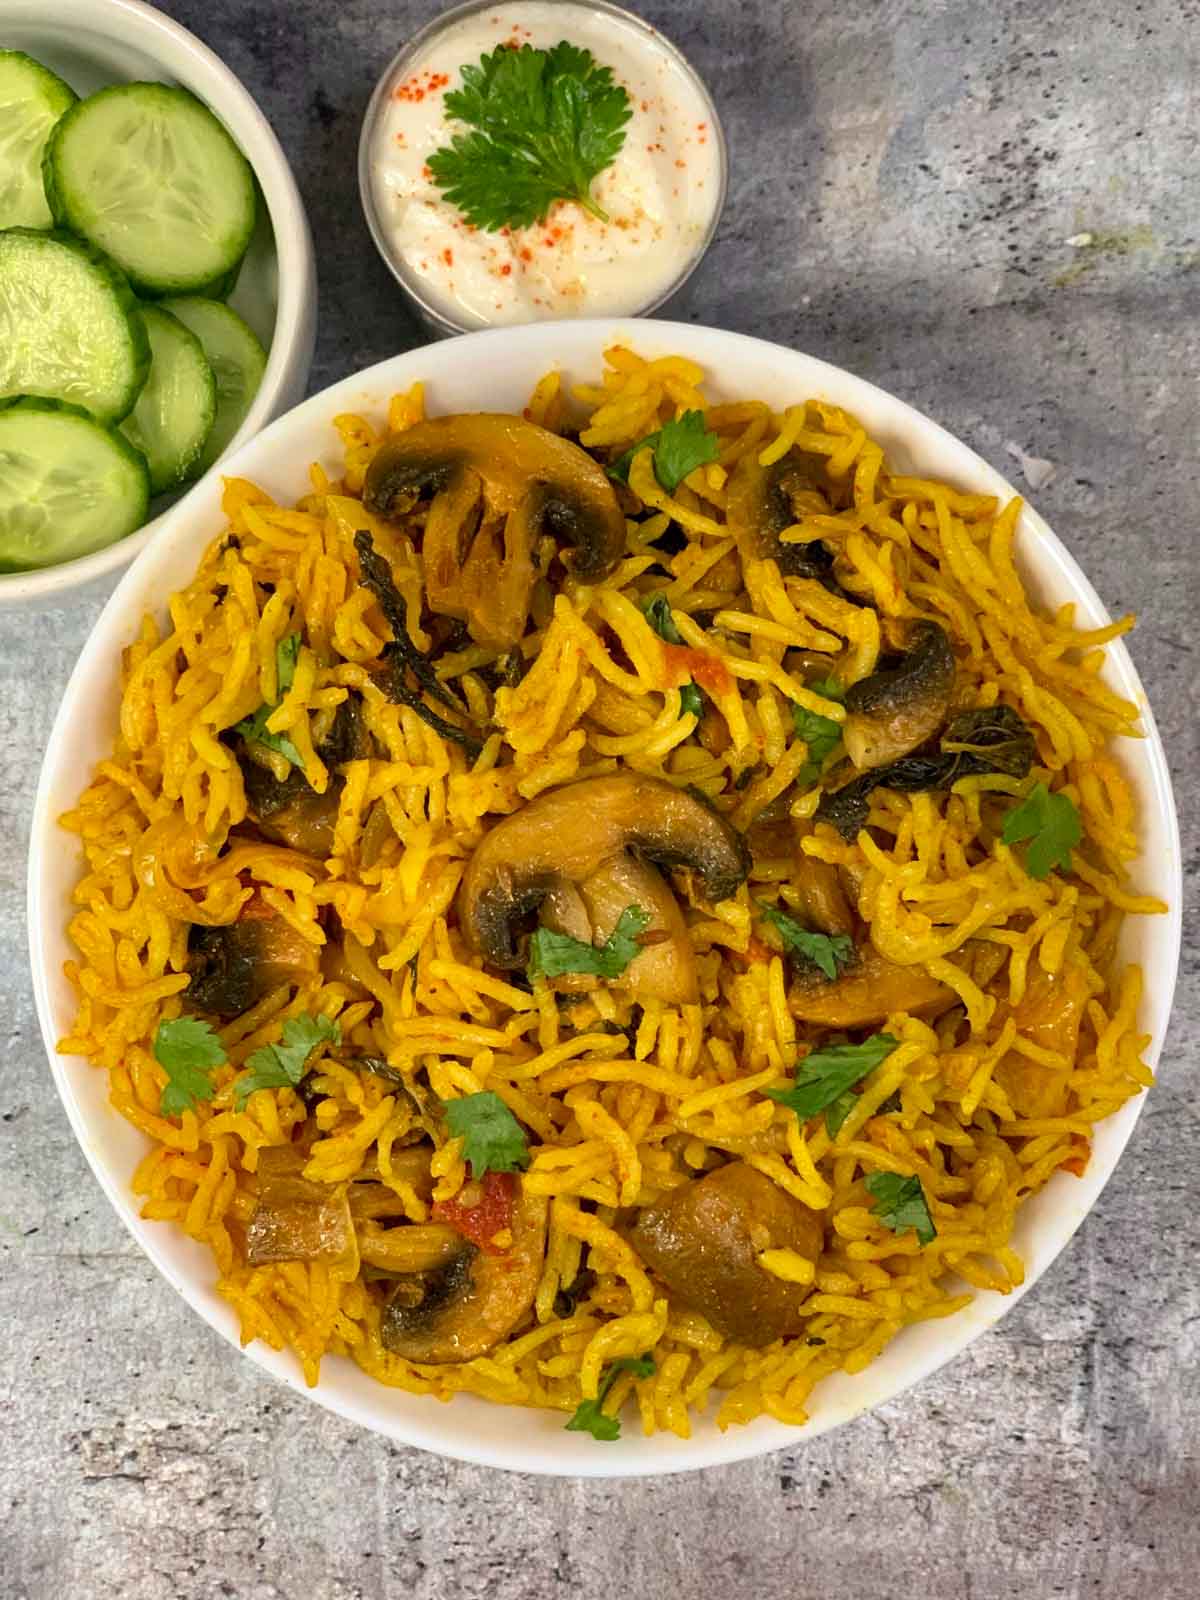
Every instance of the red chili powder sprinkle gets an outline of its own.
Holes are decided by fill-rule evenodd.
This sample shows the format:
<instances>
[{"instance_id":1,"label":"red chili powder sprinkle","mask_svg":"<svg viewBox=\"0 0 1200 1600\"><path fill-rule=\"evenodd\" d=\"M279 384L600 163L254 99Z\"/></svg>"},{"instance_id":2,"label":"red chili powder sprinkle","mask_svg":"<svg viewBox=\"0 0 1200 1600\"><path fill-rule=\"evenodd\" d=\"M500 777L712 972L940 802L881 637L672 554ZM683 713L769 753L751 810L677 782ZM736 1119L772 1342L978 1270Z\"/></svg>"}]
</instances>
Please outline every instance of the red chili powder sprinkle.
<instances>
[{"instance_id":1,"label":"red chili powder sprinkle","mask_svg":"<svg viewBox=\"0 0 1200 1600\"><path fill-rule=\"evenodd\" d=\"M532 261L533 257L532 252L528 247L523 247L519 253L521 260L527 263Z\"/></svg>"},{"instance_id":2,"label":"red chili powder sprinkle","mask_svg":"<svg viewBox=\"0 0 1200 1600\"><path fill-rule=\"evenodd\" d=\"M501 266L499 270L502 277L506 277L511 275L512 267L510 263L506 263Z\"/></svg>"},{"instance_id":3,"label":"red chili powder sprinkle","mask_svg":"<svg viewBox=\"0 0 1200 1600\"><path fill-rule=\"evenodd\" d=\"M441 258L447 266L453 266L453 252L451 248L447 247L441 253Z\"/></svg>"},{"instance_id":4,"label":"red chili powder sprinkle","mask_svg":"<svg viewBox=\"0 0 1200 1600\"><path fill-rule=\"evenodd\" d=\"M394 98L402 102L411 103L419 103L446 87L449 82L449 75L444 73L435 73L427 69L424 73L416 73L393 91Z\"/></svg>"}]
</instances>

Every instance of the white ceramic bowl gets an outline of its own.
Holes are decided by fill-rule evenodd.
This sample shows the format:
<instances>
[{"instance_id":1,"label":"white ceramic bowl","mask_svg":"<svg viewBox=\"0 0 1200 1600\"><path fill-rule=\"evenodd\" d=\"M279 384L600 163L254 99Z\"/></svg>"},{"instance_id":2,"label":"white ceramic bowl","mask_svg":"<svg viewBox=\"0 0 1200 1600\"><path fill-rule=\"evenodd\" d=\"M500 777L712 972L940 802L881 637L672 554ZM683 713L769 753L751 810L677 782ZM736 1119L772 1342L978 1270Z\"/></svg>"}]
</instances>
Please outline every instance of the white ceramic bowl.
<instances>
[{"instance_id":1,"label":"white ceramic bowl","mask_svg":"<svg viewBox=\"0 0 1200 1600\"><path fill-rule=\"evenodd\" d=\"M604 348L618 339L648 356L682 351L716 375L709 388L723 399L769 396L779 405L817 395L856 412L900 467L1008 498L1016 492L992 468L936 424L863 380L804 355L740 335L660 321L593 321L535 325L473 334L395 357L333 386L268 427L227 465L286 503L306 492L311 460L337 473L341 454L330 419L341 411L381 413L390 394L423 379L431 411L520 410L537 378L552 366L594 382ZM128 1184L146 1141L107 1104L106 1076L83 1061L54 1054L74 1015L74 998L61 972L69 951L64 930L79 859L54 819L76 800L87 771L110 750L118 697L118 659L147 609L163 615L167 595L190 579L203 548L220 526L219 483L211 477L168 515L162 534L140 558L107 604L77 664L51 735L35 804L29 875L29 924L37 1006L54 1078L81 1146L121 1219L170 1283L233 1345L238 1338L235 1315L214 1291L215 1268L208 1251L166 1225L142 1221ZM448 1405L380 1387L345 1360L327 1359L319 1388L305 1391L294 1358L254 1344L246 1352L257 1364L326 1407L391 1438L454 1457L519 1470L569 1475L657 1474L744 1458L815 1436L894 1396L947 1361L1006 1313L1019 1297L983 1293L958 1316L906 1329L863 1376L830 1378L814 1392L809 1426L796 1430L767 1419L723 1434L703 1421L687 1443L667 1434L645 1440L632 1420L617 1443L598 1445L586 1435L566 1432L558 1414L501 1408L464 1395ZM1150 979L1140 1018L1156 1060L1167 1023L1179 950L1182 891L1179 839L1166 763L1144 691L1122 643L1109 646L1106 681L1141 706L1147 737L1121 749L1141 807L1143 852L1135 880L1171 903L1167 917L1128 919L1123 935L1122 956L1141 961ZM1142 1107L1140 1096L1097 1129L1093 1158L1083 1180L1060 1174L1020 1211L1014 1242L1027 1263L1029 1288L1067 1243L1109 1179ZM1074 599L1082 627L1096 627L1108 620L1101 602L1066 550L1038 515L1026 509L1019 531L1018 562L1037 593L1051 605Z\"/></svg>"},{"instance_id":2,"label":"white ceramic bowl","mask_svg":"<svg viewBox=\"0 0 1200 1600\"><path fill-rule=\"evenodd\" d=\"M20 49L60 74L81 97L117 82L154 80L180 84L192 91L222 120L251 164L260 185L270 223L260 219L230 304L249 322L269 352L264 377L247 416L228 447L231 452L303 397L312 363L316 320L316 269L307 216L289 164L269 123L241 82L204 43L161 12L137 0L0 0L0 48ZM163 510L134 533L94 553L60 565L24 573L0 574L0 606L53 605L100 587L138 554L168 519Z\"/></svg>"}]
</instances>

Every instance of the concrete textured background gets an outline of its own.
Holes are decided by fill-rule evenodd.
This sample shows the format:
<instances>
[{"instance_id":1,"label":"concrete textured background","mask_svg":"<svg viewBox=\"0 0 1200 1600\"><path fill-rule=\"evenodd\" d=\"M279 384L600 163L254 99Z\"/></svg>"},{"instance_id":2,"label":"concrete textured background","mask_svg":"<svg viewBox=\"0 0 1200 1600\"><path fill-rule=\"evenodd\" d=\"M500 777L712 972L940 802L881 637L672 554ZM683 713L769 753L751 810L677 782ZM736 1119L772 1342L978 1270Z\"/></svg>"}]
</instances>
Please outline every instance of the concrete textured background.
<instances>
[{"instance_id":1,"label":"concrete textured background","mask_svg":"<svg viewBox=\"0 0 1200 1600\"><path fill-rule=\"evenodd\" d=\"M0 621L0 1023L7 1035L0 1089L0 1595L6 1600L127 1596L129 1600L377 1600L627 1593L654 1600L706 1591L735 1600L890 1600L917 1592L936 1600L1191 1599L1200 1587L1200 1224L1197 1219L1197 823L1195 565L1200 173L1197 151L1200 9L1194 0L837 0L647 0L642 9L684 46L711 83L732 141L732 188L718 243L676 314L774 338L854 369L926 410L1015 477L1009 442L1057 464L1056 479L1034 497L1114 610L1142 613L1132 648L1159 718L1182 802L1191 908L1176 1012L1158 1085L1114 1182L1057 1267L1005 1322L947 1370L838 1434L749 1464L655 1482L591 1483L512 1478L391 1446L283 1392L234 1354L161 1283L110 1214L71 1135L47 1076L27 978L23 913L24 840L40 754L64 680L98 607L84 604ZM290 155L312 216L324 283L314 388L419 340L361 223L353 174L358 122L377 72L432 5L395 0L173 0L165 9L216 48L258 97Z\"/></svg>"}]
</instances>

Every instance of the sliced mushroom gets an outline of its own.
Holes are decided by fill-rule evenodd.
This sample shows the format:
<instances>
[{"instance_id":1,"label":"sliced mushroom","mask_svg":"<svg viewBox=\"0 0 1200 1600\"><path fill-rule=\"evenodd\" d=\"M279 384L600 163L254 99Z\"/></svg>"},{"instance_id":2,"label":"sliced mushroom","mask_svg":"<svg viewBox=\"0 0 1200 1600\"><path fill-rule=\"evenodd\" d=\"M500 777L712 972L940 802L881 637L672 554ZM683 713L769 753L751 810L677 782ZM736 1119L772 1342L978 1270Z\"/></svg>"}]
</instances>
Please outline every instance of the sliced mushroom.
<instances>
[{"instance_id":1,"label":"sliced mushroom","mask_svg":"<svg viewBox=\"0 0 1200 1600\"><path fill-rule=\"evenodd\" d=\"M357 697L351 697L338 707L325 738L317 745L317 752L332 774L324 794L318 794L308 783L302 769L292 766L283 782L277 779L271 766L256 758L253 748L243 744L239 757L251 820L264 836L322 860L330 855L343 780L334 770L343 763L369 755L371 746Z\"/></svg>"},{"instance_id":2,"label":"sliced mushroom","mask_svg":"<svg viewBox=\"0 0 1200 1600\"><path fill-rule=\"evenodd\" d=\"M643 1211L629 1235L634 1248L680 1303L700 1312L725 1337L750 1346L761 1347L801 1330L804 1287L778 1279L757 1263L765 1250L785 1248L815 1263L823 1245L823 1229L819 1217L745 1162L734 1162L676 1188L655 1205Z\"/></svg>"},{"instance_id":3,"label":"sliced mushroom","mask_svg":"<svg viewBox=\"0 0 1200 1600\"><path fill-rule=\"evenodd\" d=\"M855 920L836 867L815 857L807 855L798 849L795 854L794 870L789 884L797 893L799 918L827 936L852 935L855 930Z\"/></svg>"},{"instance_id":4,"label":"sliced mushroom","mask_svg":"<svg viewBox=\"0 0 1200 1600\"><path fill-rule=\"evenodd\" d=\"M830 514L831 507L799 453L792 451L770 466L761 466L754 450L740 457L729 482L726 519L745 558L775 560L783 574L824 580L832 578L833 554L823 542L783 543L779 535L805 515Z\"/></svg>"},{"instance_id":5,"label":"sliced mushroom","mask_svg":"<svg viewBox=\"0 0 1200 1600\"><path fill-rule=\"evenodd\" d=\"M244 915L233 924L211 927L192 925L188 938L190 983L187 992L188 1005L221 1017L239 1016L272 990L286 983L301 985L312 980L319 971L319 951L277 915Z\"/></svg>"},{"instance_id":6,"label":"sliced mushroom","mask_svg":"<svg viewBox=\"0 0 1200 1600\"><path fill-rule=\"evenodd\" d=\"M577 445L515 415L493 413L468 413L429 419L383 443L367 470L362 498L370 511L392 519L411 511L423 496L434 496L425 525L423 556L429 605L435 612L463 619L477 643L502 650L515 644L523 632L535 575L533 556L537 541L545 532L574 547L566 562L580 581L599 582L613 570L625 545L625 522L612 484L601 467Z\"/></svg>"},{"instance_id":7,"label":"sliced mushroom","mask_svg":"<svg viewBox=\"0 0 1200 1600\"><path fill-rule=\"evenodd\" d=\"M750 859L744 840L728 822L699 799L660 780L629 772L575 783L544 794L494 827L476 850L466 872L460 896L460 923L471 944L495 965L513 970L524 964L516 942L517 924L540 906L557 883L582 884L627 850L667 866L688 866L698 873L712 902L729 897L746 878Z\"/></svg>"},{"instance_id":8,"label":"sliced mushroom","mask_svg":"<svg viewBox=\"0 0 1200 1600\"><path fill-rule=\"evenodd\" d=\"M640 1000L656 999L667 1005L695 1002L698 992L694 953L677 899L659 872L647 862L623 852L579 884L557 883L541 906L540 924L592 944L601 944L611 935L623 911L631 905L639 906L650 917L641 935L642 948L616 983ZM593 989L600 980L585 974L568 974L549 980L556 991L570 993Z\"/></svg>"},{"instance_id":9,"label":"sliced mushroom","mask_svg":"<svg viewBox=\"0 0 1200 1600\"><path fill-rule=\"evenodd\" d=\"M939 1015L956 1002L957 996L951 988L933 979L917 966L902 966L883 957L868 944L860 947L854 964L831 982L814 966L794 970L794 980L788 991L788 1008L795 1019L827 1028L850 1029L877 1024L898 1010L921 1016Z\"/></svg>"},{"instance_id":10,"label":"sliced mushroom","mask_svg":"<svg viewBox=\"0 0 1200 1600\"><path fill-rule=\"evenodd\" d=\"M938 623L922 620L909 629L904 656L896 666L878 671L848 688L845 697L847 715L843 730L844 745L852 763L861 771L879 768L908 754L934 735L943 726L949 710L955 674L955 657L945 630Z\"/></svg>"},{"instance_id":11,"label":"sliced mushroom","mask_svg":"<svg viewBox=\"0 0 1200 1600\"><path fill-rule=\"evenodd\" d=\"M996 772L1019 778L1027 776L1037 753L1032 732L1013 708L999 705L989 708L976 708L959 714L947 725L936 750L914 753L884 767L871 769L823 795L815 815L818 820L828 822L849 840L866 824L872 791L879 787L905 792L932 791L948 788L960 778Z\"/></svg>"},{"instance_id":12,"label":"sliced mushroom","mask_svg":"<svg viewBox=\"0 0 1200 1600\"><path fill-rule=\"evenodd\" d=\"M400 1279L384 1310L381 1335L385 1348L411 1361L432 1364L459 1363L484 1354L509 1334L530 1310L544 1263L547 1210L546 1197L529 1194L523 1184L513 1213L511 1249L503 1254L486 1254L461 1237L455 1254L441 1267Z\"/></svg>"}]
</instances>

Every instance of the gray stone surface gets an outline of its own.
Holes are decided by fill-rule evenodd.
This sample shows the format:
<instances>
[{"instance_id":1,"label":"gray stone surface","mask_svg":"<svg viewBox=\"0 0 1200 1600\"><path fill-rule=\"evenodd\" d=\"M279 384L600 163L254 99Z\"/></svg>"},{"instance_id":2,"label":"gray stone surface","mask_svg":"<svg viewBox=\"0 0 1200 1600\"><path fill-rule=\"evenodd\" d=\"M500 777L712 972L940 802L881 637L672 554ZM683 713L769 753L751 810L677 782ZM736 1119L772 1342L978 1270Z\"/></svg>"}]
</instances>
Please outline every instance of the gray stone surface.
<instances>
[{"instance_id":1,"label":"gray stone surface","mask_svg":"<svg viewBox=\"0 0 1200 1600\"><path fill-rule=\"evenodd\" d=\"M125 1237L90 1176L50 1085L34 1020L24 946L24 842L39 756L62 685L98 607L88 604L0 622L0 1025L7 1039L0 1085L0 1589L2 1600L210 1600L376 1600L626 1593L656 1600L705 1592L738 1600L1050 1599L1188 1600L1200 1590L1200 1225L1197 1221L1197 725L1196 435L1199 10L1194 0L991 0L652 0L643 9L683 44L711 81L733 144L732 192L718 243L677 314L780 339L861 372L937 417L1009 473L1008 442L1056 462L1057 478L1035 498L1113 608L1143 615L1132 646L1166 739L1183 811L1191 907L1179 997L1159 1083L1114 1182L1060 1264L1002 1325L944 1373L836 1435L747 1465L644 1484L518 1479L391 1447L274 1387L185 1308ZM221 52L258 97L292 158L312 216L324 276L315 387L419 340L360 221L353 175L357 124L377 71L430 6L389 0L176 0L166 9Z\"/></svg>"}]
</instances>

